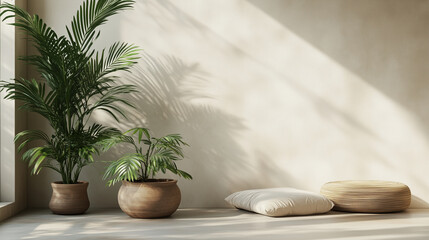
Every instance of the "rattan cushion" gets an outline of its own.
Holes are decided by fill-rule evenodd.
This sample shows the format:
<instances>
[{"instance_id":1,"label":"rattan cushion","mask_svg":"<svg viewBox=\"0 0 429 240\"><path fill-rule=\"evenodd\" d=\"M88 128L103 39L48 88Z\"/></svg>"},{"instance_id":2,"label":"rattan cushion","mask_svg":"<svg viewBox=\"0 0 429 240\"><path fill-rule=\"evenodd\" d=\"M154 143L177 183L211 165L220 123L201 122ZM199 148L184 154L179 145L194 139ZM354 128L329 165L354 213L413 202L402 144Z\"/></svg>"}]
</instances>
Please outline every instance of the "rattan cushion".
<instances>
[{"instance_id":1,"label":"rattan cushion","mask_svg":"<svg viewBox=\"0 0 429 240\"><path fill-rule=\"evenodd\" d=\"M411 200L411 193L409 187L401 183L395 182L370 180L368 181L342 181L330 182L323 185L320 193L335 203L333 210L352 212L381 213L394 212L405 210L409 207Z\"/></svg>"}]
</instances>

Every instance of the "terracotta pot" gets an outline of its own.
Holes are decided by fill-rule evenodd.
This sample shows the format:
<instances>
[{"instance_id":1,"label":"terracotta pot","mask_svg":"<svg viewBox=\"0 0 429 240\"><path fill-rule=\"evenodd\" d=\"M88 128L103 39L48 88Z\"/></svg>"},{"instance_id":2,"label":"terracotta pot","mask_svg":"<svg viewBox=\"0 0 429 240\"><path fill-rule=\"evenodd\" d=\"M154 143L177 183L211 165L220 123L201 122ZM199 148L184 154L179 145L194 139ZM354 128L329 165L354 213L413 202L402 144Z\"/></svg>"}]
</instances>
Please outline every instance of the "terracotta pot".
<instances>
[{"instance_id":1,"label":"terracotta pot","mask_svg":"<svg viewBox=\"0 0 429 240\"><path fill-rule=\"evenodd\" d=\"M56 214L62 214L66 215L73 214L81 214L85 212L89 207L90 203L87 194L88 182L79 182L76 184L62 184L62 182L53 182L51 184L53 191L49 206L52 212Z\"/></svg>"},{"instance_id":2,"label":"terracotta pot","mask_svg":"<svg viewBox=\"0 0 429 240\"><path fill-rule=\"evenodd\" d=\"M122 185L119 190L118 197L118 203L123 212L134 218L155 218L168 217L176 211L181 201L181 192L177 185L177 180L167 179L157 179L146 182L134 182L122 181Z\"/></svg>"}]
</instances>

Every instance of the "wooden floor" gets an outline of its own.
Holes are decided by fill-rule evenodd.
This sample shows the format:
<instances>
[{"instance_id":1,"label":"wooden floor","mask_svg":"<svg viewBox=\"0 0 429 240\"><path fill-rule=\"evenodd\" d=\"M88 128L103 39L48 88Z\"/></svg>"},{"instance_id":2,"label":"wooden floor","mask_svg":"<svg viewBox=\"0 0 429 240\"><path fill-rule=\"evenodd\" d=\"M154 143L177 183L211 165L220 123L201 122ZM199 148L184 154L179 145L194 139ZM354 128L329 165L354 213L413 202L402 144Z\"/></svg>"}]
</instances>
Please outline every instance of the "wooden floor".
<instances>
[{"instance_id":1,"label":"wooden floor","mask_svg":"<svg viewBox=\"0 0 429 240\"><path fill-rule=\"evenodd\" d=\"M27 239L42 239L46 240L55 239L98 239L107 240L118 239L122 240L141 239L214 239L218 240L233 239L241 239L245 240L260 239L274 240L279 239L301 240L320 239L333 239L337 240L348 239L382 240L386 239L417 240L429 240L429 210L409 210L405 212L392 214L348 214L333 212L323 215L296 217L272 218L233 209L180 209L171 218L150 220L133 219L124 214L119 210L93 210L84 215L74 216L65 216L53 215L47 210L28 211L10 219L0 223L0 240Z\"/></svg>"}]
</instances>

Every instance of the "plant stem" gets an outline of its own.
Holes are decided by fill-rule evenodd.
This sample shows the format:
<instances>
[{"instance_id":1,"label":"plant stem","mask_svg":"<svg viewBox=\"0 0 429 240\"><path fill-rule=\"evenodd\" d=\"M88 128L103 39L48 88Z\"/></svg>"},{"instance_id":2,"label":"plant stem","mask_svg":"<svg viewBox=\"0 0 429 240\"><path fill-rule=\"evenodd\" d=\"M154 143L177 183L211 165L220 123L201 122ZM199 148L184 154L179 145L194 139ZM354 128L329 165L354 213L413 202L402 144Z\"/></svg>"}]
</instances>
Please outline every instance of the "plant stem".
<instances>
[{"instance_id":1,"label":"plant stem","mask_svg":"<svg viewBox=\"0 0 429 240\"><path fill-rule=\"evenodd\" d=\"M149 178L149 174L150 160L152 144L148 147L146 154L146 162L144 168L145 172L144 170L144 181L145 181Z\"/></svg>"},{"instance_id":2,"label":"plant stem","mask_svg":"<svg viewBox=\"0 0 429 240\"><path fill-rule=\"evenodd\" d=\"M78 179L83 166L79 165L76 167L76 168L73 182L76 183L78 182Z\"/></svg>"}]
</instances>

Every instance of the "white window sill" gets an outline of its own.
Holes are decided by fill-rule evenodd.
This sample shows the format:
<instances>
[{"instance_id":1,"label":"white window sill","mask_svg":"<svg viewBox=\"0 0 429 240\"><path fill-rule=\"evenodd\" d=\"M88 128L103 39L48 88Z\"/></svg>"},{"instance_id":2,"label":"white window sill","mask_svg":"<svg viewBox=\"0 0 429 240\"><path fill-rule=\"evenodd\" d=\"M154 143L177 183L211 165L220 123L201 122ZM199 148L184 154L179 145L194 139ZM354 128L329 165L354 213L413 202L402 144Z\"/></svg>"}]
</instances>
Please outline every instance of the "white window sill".
<instances>
[{"instance_id":1,"label":"white window sill","mask_svg":"<svg viewBox=\"0 0 429 240\"><path fill-rule=\"evenodd\" d=\"M5 207L13 203L11 202L0 202L0 208Z\"/></svg>"}]
</instances>

